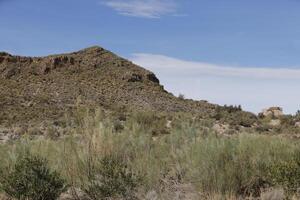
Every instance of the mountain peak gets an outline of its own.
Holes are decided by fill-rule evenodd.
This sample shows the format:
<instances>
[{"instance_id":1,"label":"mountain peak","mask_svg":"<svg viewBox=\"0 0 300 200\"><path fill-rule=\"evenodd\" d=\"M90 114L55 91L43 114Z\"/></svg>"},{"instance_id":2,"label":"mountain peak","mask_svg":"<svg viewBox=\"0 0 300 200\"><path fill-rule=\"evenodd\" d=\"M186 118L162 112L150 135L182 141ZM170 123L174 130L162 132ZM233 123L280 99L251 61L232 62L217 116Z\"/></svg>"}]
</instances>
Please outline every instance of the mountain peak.
<instances>
[{"instance_id":1,"label":"mountain peak","mask_svg":"<svg viewBox=\"0 0 300 200\"><path fill-rule=\"evenodd\" d=\"M90 46L92 47L85 48L77 52L82 53L98 53L103 51L107 51L105 49L99 46Z\"/></svg>"},{"instance_id":2,"label":"mountain peak","mask_svg":"<svg viewBox=\"0 0 300 200\"><path fill-rule=\"evenodd\" d=\"M103 50L105 49L100 46L96 45L95 45L93 46L92 46L82 49L82 51L92 51Z\"/></svg>"}]
</instances>

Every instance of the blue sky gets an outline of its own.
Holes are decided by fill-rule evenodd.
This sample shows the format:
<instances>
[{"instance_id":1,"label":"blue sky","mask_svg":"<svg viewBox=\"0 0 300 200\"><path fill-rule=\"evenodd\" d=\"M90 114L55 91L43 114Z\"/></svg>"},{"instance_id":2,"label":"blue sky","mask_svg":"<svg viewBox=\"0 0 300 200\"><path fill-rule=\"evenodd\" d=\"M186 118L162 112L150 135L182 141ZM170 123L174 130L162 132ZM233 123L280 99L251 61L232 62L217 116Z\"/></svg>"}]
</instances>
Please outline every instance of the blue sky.
<instances>
[{"instance_id":1,"label":"blue sky","mask_svg":"<svg viewBox=\"0 0 300 200\"><path fill-rule=\"evenodd\" d=\"M210 102L222 104L240 104L247 110L258 112L265 107L276 105L282 106L287 113L293 113L300 109L300 95L298 91L300 87L300 0L205 0L67 0L0 0L0 51L7 51L14 54L36 56L73 51L93 45L99 45L127 58L155 72L167 89L177 95L181 93L189 98L210 100Z\"/></svg>"}]
</instances>

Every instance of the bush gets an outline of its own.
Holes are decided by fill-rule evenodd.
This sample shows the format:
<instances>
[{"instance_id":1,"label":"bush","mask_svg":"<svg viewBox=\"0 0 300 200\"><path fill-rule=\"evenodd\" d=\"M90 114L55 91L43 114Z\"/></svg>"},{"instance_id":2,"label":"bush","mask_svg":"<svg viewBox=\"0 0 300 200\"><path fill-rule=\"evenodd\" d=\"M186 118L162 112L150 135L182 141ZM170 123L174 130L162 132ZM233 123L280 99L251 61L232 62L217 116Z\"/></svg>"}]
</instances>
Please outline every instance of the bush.
<instances>
[{"instance_id":1,"label":"bush","mask_svg":"<svg viewBox=\"0 0 300 200\"><path fill-rule=\"evenodd\" d=\"M140 127L140 131L146 133L150 133L154 135L164 134L167 132L166 128L167 120L167 116L163 114L158 115L158 114L152 111L148 111L146 112L137 112L132 116L131 120L133 120L133 124L136 123Z\"/></svg>"},{"instance_id":2,"label":"bush","mask_svg":"<svg viewBox=\"0 0 300 200\"><path fill-rule=\"evenodd\" d=\"M18 159L12 169L13 170L1 170L0 183L1 190L11 197L22 200L28 199L37 200L53 200L58 198L61 193L65 190L65 186L64 181L55 171L51 172L47 165L47 161L44 159L37 156L28 155L20 159Z\"/></svg>"},{"instance_id":3,"label":"bush","mask_svg":"<svg viewBox=\"0 0 300 200\"><path fill-rule=\"evenodd\" d=\"M179 94L178 97L179 99L184 100L185 98L186 97L182 94Z\"/></svg>"},{"instance_id":4,"label":"bush","mask_svg":"<svg viewBox=\"0 0 300 200\"><path fill-rule=\"evenodd\" d=\"M124 130L124 126L122 122L120 120L117 120L113 121L113 128L115 132L122 132L120 131Z\"/></svg>"},{"instance_id":5,"label":"bush","mask_svg":"<svg viewBox=\"0 0 300 200\"><path fill-rule=\"evenodd\" d=\"M297 119L300 119L300 110L298 110L295 115L296 120Z\"/></svg>"},{"instance_id":6,"label":"bush","mask_svg":"<svg viewBox=\"0 0 300 200\"><path fill-rule=\"evenodd\" d=\"M242 109L241 105L236 106L230 105L231 106L224 105L223 109L230 113L237 112L238 111L242 111Z\"/></svg>"},{"instance_id":7,"label":"bush","mask_svg":"<svg viewBox=\"0 0 300 200\"><path fill-rule=\"evenodd\" d=\"M291 160L287 161L282 161L274 164L269 167L268 174L272 183L275 185L279 185L279 186L283 187L288 194L293 194L297 192L300 187L300 155L298 152Z\"/></svg>"},{"instance_id":8,"label":"bush","mask_svg":"<svg viewBox=\"0 0 300 200\"><path fill-rule=\"evenodd\" d=\"M253 113L247 112L242 111L241 107L239 106L226 106L226 105L223 107L217 107L217 108L214 114L213 118L224 123L227 123L231 125L232 126L237 126L250 127L254 125L258 120L256 116Z\"/></svg>"},{"instance_id":9,"label":"bush","mask_svg":"<svg viewBox=\"0 0 300 200\"><path fill-rule=\"evenodd\" d=\"M95 200L116 197L121 197L127 199L134 199L135 190L140 180L137 175L131 172L125 162L124 162L119 158L112 156L106 156L101 159L99 168L95 170L95 172L89 178L89 182L84 190L88 194L90 198Z\"/></svg>"},{"instance_id":10,"label":"bush","mask_svg":"<svg viewBox=\"0 0 300 200\"><path fill-rule=\"evenodd\" d=\"M264 177L258 176L254 176L248 179L246 183L239 188L238 193L239 194L244 195L242 196L246 196L259 197L261 194L262 190L267 188L270 187L270 183Z\"/></svg>"},{"instance_id":11,"label":"bush","mask_svg":"<svg viewBox=\"0 0 300 200\"><path fill-rule=\"evenodd\" d=\"M291 115L284 115L286 116L281 116L280 118L282 126L288 127L292 127L295 126L295 120L293 116Z\"/></svg>"}]
</instances>

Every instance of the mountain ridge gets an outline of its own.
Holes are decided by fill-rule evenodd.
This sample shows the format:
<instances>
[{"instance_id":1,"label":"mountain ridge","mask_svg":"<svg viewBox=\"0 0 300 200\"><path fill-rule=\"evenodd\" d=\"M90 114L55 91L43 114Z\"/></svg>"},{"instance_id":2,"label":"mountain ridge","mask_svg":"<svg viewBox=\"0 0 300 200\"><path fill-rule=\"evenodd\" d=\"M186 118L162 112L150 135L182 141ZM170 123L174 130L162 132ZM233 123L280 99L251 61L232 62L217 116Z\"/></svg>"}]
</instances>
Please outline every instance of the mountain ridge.
<instances>
[{"instance_id":1,"label":"mountain ridge","mask_svg":"<svg viewBox=\"0 0 300 200\"><path fill-rule=\"evenodd\" d=\"M62 117L65 109L73 109L79 100L83 105L94 106L100 106L110 110L119 107L124 107L137 110L148 110L168 112L185 112L209 114L213 112L216 106L205 101L197 101L180 99L165 90L154 73L139 66L101 47L97 46L93 46L76 52L37 57L14 56L5 52L0 52L0 105L2 109L0 111L0 124L28 123L38 121L49 120Z\"/></svg>"}]
</instances>

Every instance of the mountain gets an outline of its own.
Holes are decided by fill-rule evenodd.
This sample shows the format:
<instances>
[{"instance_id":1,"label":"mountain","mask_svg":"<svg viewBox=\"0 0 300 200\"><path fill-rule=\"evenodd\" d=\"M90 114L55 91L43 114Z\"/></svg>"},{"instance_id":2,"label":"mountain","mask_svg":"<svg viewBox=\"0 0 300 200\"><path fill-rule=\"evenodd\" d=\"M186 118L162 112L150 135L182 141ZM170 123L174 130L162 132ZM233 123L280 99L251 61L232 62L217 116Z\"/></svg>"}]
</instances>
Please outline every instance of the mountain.
<instances>
[{"instance_id":1,"label":"mountain","mask_svg":"<svg viewBox=\"0 0 300 200\"><path fill-rule=\"evenodd\" d=\"M186 100L176 97L164 90L157 77L151 72L143 68L138 66L127 60L119 57L111 52L97 46L81 50L77 52L66 54L54 55L43 57L30 57L14 56L4 52L0 52L0 126L9 126L33 123L38 123L47 120L53 120L61 118L67 110L75 109L78 104L94 107L99 106L109 110L113 109L122 108L134 110L148 110L164 112L187 112L208 115L214 112L217 106L203 101L198 101Z\"/></svg>"}]
</instances>

